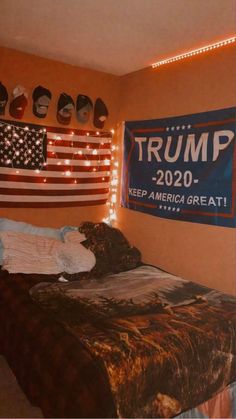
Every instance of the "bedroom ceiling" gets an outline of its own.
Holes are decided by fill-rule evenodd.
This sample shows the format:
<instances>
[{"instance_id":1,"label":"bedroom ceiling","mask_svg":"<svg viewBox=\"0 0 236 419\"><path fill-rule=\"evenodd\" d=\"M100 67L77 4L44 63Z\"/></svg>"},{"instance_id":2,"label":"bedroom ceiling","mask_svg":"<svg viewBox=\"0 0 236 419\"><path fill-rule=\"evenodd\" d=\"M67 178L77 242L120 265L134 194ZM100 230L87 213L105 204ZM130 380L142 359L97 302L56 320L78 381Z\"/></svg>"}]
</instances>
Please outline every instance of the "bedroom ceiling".
<instances>
[{"instance_id":1,"label":"bedroom ceiling","mask_svg":"<svg viewBox=\"0 0 236 419\"><path fill-rule=\"evenodd\" d=\"M230 37L236 33L236 0L0 0L0 45L79 66L107 72L118 75L123 75L147 67L157 60L165 58Z\"/></svg>"}]
</instances>

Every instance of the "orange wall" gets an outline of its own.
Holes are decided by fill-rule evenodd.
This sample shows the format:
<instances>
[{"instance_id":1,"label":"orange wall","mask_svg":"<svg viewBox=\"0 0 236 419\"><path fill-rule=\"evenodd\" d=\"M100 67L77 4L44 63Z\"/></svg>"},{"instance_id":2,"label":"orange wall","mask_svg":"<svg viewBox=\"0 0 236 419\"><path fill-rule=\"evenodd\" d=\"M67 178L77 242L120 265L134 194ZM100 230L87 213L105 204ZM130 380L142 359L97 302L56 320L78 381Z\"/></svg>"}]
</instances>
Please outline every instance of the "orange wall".
<instances>
[{"instance_id":1,"label":"orange wall","mask_svg":"<svg viewBox=\"0 0 236 419\"><path fill-rule=\"evenodd\" d=\"M40 84L50 89L53 95L45 125L59 126L56 119L56 105L59 94L64 91L76 99L78 93L87 94L93 101L100 95L108 106L110 115L105 128L109 129L118 125L121 131L121 121L133 119L151 119L218 109L235 105L236 91L236 48L232 46L165 66L155 70L149 68L119 78L108 74L80 68L8 49L0 48L0 79L10 92L19 83L28 89L31 95L34 87ZM117 225L142 252L144 261L157 265L168 271L219 289L236 294L236 242L235 229L167 220L118 207L118 218ZM35 224L57 226L65 224L77 224L83 220L100 221L107 210L105 206L62 209L0 209L0 217L4 216L18 220L24 220ZM39 119L32 115L32 101L29 102L23 121L39 123ZM79 125L74 115L70 128L93 129L91 121L86 127ZM5 118L11 118L6 113Z\"/></svg>"},{"instance_id":2,"label":"orange wall","mask_svg":"<svg viewBox=\"0 0 236 419\"><path fill-rule=\"evenodd\" d=\"M10 97L15 86L20 84L28 90L29 94L29 102L22 121L51 126L62 126L57 121L56 117L57 103L59 95L64 92L72 96L75 102L78 94L84 94L89 96L94 103L97 97L101 97L107 105L109 112L109 116L104 127L105 131L113 127L117 116L116 108L119 77L108 74L87 69L81 68L27 54L10 49L0 47L0 81L6 86ZM11 209L0 208L0 217L7 217L17 220L21 220L40 225L60 226L68 223L77 225L81 220L88 220L99 221L103 218L107 211L107 206L101 206L70 208L46 209ZM46 87L52 92L52 98L46 119L40 119L34 116L32 109L32 93L34 88L39 85ZM95 129L92 123L92 117L88 124L84 125L78 123L74 111L70 127L80 129ZM4 119L12 119L8 113L8 105Z\"/></svg>"},{"instance_id":3,"label":"orange wall","mask_svg":"<svg viewBox=\"0 0 236 419\"><path fill-rule=\"evenodd\" d=\"M152 119L200 112L234 106L236 105L236 47L229 46L210 53L184 60L180 62L162 66L154 70L150 68L124 76L121 80L121 95L119 121L126 120ZM168 220L121 208L118 211L118 220L117 225L142 252L144 261L153 264L157 265L165 270L184 277L222 290L236 294L236 238L235 229L184 222Z\"/></svg>"}]
</instances>

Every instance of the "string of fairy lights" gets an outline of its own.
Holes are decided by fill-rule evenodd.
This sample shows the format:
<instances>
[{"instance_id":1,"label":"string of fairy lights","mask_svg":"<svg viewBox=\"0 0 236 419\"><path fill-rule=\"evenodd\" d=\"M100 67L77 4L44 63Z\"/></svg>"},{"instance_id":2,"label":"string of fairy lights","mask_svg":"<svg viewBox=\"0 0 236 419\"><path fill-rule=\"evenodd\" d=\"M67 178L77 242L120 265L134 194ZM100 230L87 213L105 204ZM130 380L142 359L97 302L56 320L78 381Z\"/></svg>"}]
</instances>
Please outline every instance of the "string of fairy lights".
<instances>
[{"instance_id":1,"label":"string of fairy lights","mask_svg":"<svg viewBox=\"0 0 236 419\"><path fill-rule=\"evenodd\" d=\"M107 223L112 225L116 220L117 218L117 211L116 213L117 205L118 188L119 180L119 172L118 170L119 166L118 157L117 155L119 150L119 146L113 144L111 147L111 171L110 192L110 196L108 202L107 201L108 211L109 211L107 217L103 218L103 221ZM114 130L111 130L112 134L113 136L114 134Z\"/></svg>"},{"instance_id":2,"label":"string of fairy lights","mask_svg":"<svg viewBox=\"0 0 236 419\"><path fill-rule=\"evenodd\" d=\"M79 147L75 147L76 143L73 141L74 131L70 132L69 136L71 136L70 147L73 152L66 158L60 159L55 150L54 147L59 145L63 139L63 135L57 134L50 135L50 130L48 133L50 137L48 140L48 154L44 157L43 146L47 136L47 130L45 127L38 129L34 128L30 129L29 126L17 125L1 121L0 126L3 129L0 134L1 149L3 154L2 159L0 155L1 165L7 167L14 169L14 174L20 174L22 167L33 169L36 175L42 174L48 164L46 160L47 156L49 157L57 160L58 170L62 167L61 175L70 178L71 176L71 183L79 183L79 178L73 178L73 162L83 159L84 166L91 167L91 171L95 172L99 170L99 163L108 168L105 172L106 177L101 177L104 183L109 177L110 181L109 193L107 203L108 212L103 221L111 225L116 219L117 192L118 190L118 170L119 164L117 158L118 145L113 144L114 129L109 132L84 132L83 136L99 138L99 144L94 143L94 147L88 144L83 150L78 150ZM104 145L102 138L109 138L110 148L106 154L110 154L110 157L102 158L101 150ZM33 167L35 156L34 149L37 145L41 157L34 168ZM93 167L90 156L98 156ZM21 158L18 163L21 167L17 167L17 158ZM43 177L43 182L47 183L47 178ZM31 135L34 141L28 141ZM4 154L4 150L9 152ZM11 147L10 151L7 149Z\"/></svg>"},{"instance_id":3,"label":"string of fairy lights","mask_svg":"<svg viewBox=\"0 0 236 419\"><path fill-rule=\"evenodd\" d=\"M236 40L236 35L218 42L214 43L195 49L186 52L181 54L177 55L161 60L158 61L152 64L152 68L156 68L161 66L165 64L167 64L181 60L197 55L211 51L217 49L221 47L224 47L235 42Z\"/></svg>"}]
</instances>

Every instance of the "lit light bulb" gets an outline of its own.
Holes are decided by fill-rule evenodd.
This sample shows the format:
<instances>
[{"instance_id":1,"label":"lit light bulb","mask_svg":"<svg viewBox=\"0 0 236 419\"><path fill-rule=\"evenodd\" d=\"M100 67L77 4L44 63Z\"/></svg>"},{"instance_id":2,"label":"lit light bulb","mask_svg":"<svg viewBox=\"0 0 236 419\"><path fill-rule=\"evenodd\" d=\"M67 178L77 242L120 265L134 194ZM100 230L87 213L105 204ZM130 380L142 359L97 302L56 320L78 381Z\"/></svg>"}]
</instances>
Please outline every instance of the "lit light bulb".
<instances>
[{"instance_id":1,"label":"lit light bulb","mask_svg":"<svg viewBox=\"0 0 236 419\"><path fill-rule=\"evenodd\" d=\"M110 220L107 216L107 218L103 218L102 221L107 224L110 225Z\"/></svg>"},{"instance_id":2,"label":"lit light bulb","mask_svg":"<svg viewBox=\"0 0 236 419\"><path fill-rule=\"evenodd\" d=\"M117 218L116 214L114 211L110 216L110 220L113 221L115 221Z\"/></svg>"}]
</instances>

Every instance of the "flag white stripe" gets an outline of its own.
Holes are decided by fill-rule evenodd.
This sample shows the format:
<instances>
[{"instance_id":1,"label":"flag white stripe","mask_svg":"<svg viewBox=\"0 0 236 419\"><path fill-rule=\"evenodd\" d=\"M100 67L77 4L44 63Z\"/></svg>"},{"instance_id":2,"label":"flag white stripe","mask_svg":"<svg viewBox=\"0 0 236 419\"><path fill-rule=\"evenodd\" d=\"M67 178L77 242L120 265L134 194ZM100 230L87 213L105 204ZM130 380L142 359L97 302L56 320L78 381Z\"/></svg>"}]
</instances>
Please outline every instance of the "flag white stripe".
<instances>
[{"instance_id":1,"label":"flag white stripe","mask_svg":"<svg viewBox=\"0 0 236 419\"><path fill-rule=\"evenodd\" d=\"M48 190L63 190L68 189L68 187L71 189L81 190L88 189L102 189L109 188L110 184L108 182L98 183L76 184L72 182L71 184L51 184L43 183L39 184L27 182L16 182L0 181L0 188L10 188L23 189Z\"/></svg>"},{"instance_id":2,"label":"flag white stripe","mask_svg":"<svg viewBox=\"0 0 236 419\"><path fill-rule=\"evenodd\" d=\"M99 145L101 145L103 143L111 143L111 138L107 137L99 137L93 136L95 137L85 136L81 136L69 134L57 133L47 132L47 136L48 140L52 140L57 142L55 143L60 143L61 140L74 142L94 143L96 143ZM61 139L62 140L56 138L60 137Z\"/></svg>"},{"instance_id":3,"label":"flag white stripe","mask_svg":"<svg viewBox=\"0 0 236 419\"><path fill-rule=\"evenodd\" d=\"M58 146L52 145L48 145L47 147L47 151L50 152L54 152L71 154L72 155L77 153L80 151L82 152L82 156L84 154L89 154L93 155L93 153L95 149L87 148L78 148L61 146L57 145ZM111 154L111 153L110 149L101 149L97 148L97 154Z\"/></svg>"},{"instance_id":4,"label":"flag white stripe","mask_svg":"<svg viewBox=\"0 0 236 419\"><path fill-rule=\"evenodd\" d=\"M27 176L32 176L41 178L52 177L56 177L63 178L66 176L60 171L49 171L43 170L39 173L37 173L33 170L20 169L12 168L1 168L1 173L4 174L12 175L16 175L16 170L18 175ZM102 177L106 177L110 175L109 169L108 171L84 172L72 172L71 176L74 178L85 178ZM70 166L68 166L68 170L70 170ZM60 166L57 167L60 168Z\"/></svg>"},{"instance_id":5,"label":"flag white stripe","mask_svg":"<svg viewBox=\"0 0 236 419\"><path fill-rule=\"evenodd\" d=\"M68 202L89 201L100 200L104 199L104 200L108 198L108 194L106 193L104 194L82 195L74 196L76 195L58 196L37 196L31 195L27 196L21 195L1 195L1 201L4 202Z\"/></svg>"}]
</instances>

